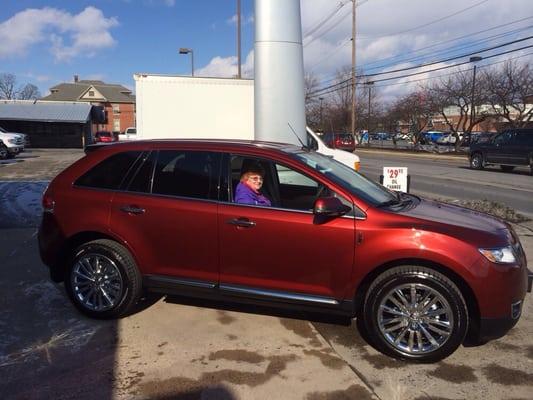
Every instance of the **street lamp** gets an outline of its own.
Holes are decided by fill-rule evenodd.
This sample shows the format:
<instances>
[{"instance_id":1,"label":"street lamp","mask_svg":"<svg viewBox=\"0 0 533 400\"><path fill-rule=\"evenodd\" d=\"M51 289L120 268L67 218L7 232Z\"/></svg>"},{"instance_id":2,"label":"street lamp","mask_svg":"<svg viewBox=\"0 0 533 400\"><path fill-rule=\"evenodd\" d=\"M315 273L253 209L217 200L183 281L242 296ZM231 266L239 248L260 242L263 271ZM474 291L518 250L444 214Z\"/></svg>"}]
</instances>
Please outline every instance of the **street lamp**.
<instances>
[{"instance_id":1,"label":"street lamp","mask_svg":"<svg viewBox=\"0 0 533 400\"><path fill-rule=\"evenodd\" d=\"M194 56L193 49L189 48L180 48L179 50L179 54L191 54L191 76L195 77L194 76Z\"/></svg>"},{"instance_id":2,"label":"street lamp","mask_svg":"<svg viewBox=\"0 0 533 400\"><path fill-rule=\"evenodd\" d=\"M475 93L476 71L476 62L478 62L482 60L482 56L472 56L474 57L470 57L469 62L474 63L473 76L472 86L471 101L471 115L470 117L471 121L470 126L471 124L470 131L473 129L475 120Z\"/></svg>"}]
</instances>

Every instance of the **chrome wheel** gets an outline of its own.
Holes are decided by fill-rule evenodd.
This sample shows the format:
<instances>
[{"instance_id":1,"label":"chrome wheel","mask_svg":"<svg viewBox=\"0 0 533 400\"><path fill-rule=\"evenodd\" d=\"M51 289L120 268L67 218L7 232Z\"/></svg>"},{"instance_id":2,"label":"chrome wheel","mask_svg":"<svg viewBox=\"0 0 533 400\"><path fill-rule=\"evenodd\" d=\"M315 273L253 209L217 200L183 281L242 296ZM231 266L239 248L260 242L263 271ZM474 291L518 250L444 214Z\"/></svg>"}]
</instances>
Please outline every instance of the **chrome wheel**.
<instances>
[{"instance_id":1,"label":"chrome wheel","mask_svg":"<svg viewBox=\"0 0 533 400\"><path fill-rule=\"evenodd\" d=\"M81 305L90 310L99 312L108 310L116 306L121 300L123 296L124 286L123 280L120 271L115 262L106 256L95 254L85 254L76 261L71 272L71 286L74 295Z\"/></svg>"},{"instance_id":2,"label":"chrome wheel","mask_svg":"<svg viewBox=\"0 0 533 400\"><path fill-rule=\"evenodd\" d=\"M436 290L424 284L412 283L395 287L384 296L378 306L378 329L388 343L398 351L410 355L420 355L432 352L440 348L448 341L454 330L454 320L452 308L447 300Z\"/></svg>"},{"instance_id":3,"label":"chrome wheel","mask_svg":"<svg viewBox=\"0 0 533 400\"><path fill-rule=\"evenodd\" d=\"M483 159L481 155L482 154L477 153L471 156L471 167L474 169L482 169L484 165L483 164Z\"/></svg>"}]
</instances>

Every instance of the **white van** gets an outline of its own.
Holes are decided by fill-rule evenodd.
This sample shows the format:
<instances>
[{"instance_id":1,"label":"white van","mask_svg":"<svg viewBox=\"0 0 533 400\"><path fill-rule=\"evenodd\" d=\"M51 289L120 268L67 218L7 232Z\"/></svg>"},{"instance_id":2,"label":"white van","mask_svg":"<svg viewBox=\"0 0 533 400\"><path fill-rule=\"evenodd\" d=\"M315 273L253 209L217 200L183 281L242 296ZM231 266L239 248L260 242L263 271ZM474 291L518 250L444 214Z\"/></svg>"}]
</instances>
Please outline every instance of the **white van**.
<instances>
[{"instance_id":1,"label":"white van","mask_svg":"<svg viewBox=\"0 0 533 400\"><path fill-rule=\"evenodd\" d=\"M137 134L136 127L129 127L123 132L125 133L121 133L118 135L118 139L119 141L130 140L136 140L137 138Z\"/></svg>"}]
</instances>

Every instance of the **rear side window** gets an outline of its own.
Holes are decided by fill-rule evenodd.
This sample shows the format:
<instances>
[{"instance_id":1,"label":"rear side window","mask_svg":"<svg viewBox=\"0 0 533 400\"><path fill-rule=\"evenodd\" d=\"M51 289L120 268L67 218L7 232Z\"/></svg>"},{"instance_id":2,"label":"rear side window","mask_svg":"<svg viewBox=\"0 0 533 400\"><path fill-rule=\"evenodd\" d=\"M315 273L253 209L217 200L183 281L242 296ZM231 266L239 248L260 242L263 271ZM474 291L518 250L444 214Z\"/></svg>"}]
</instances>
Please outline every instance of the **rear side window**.
<instances>
[{"instance_id":1,"label":"rear side window","mask_svg":"<svg viewBox=\"0 0 533 400\"><path fill-rule=\"evenodd\" d=\"M159 152L155 167L152 193L165 195L203 199L217 200L218 196L218 182L221 156L219 153L195 151L183 151L165 150Z\"/></svg>"},{"instance_id":2,"label":"rear side window","mask_svg":"<svg viewBox=\"0 0 533 400\"><path fill-rule=\"evenodd\" d=\"M94 188L115 190L119 189L122 181L132 166L141 154L141 151L132 151L128 152L123 152L113 155L102 161L76 180L75 185L77 186Z\"/></svg>"},{"instance_id":3,"label":"rear side window","mask_svg":"<svg viewBox=\"0 0 533 400\"><path fill-rule=\"evenodd\" d=\"M520 145L533 146L533 132L529 133L517 133L515 138L515 142Z\"/></svg>"}]
</instances>

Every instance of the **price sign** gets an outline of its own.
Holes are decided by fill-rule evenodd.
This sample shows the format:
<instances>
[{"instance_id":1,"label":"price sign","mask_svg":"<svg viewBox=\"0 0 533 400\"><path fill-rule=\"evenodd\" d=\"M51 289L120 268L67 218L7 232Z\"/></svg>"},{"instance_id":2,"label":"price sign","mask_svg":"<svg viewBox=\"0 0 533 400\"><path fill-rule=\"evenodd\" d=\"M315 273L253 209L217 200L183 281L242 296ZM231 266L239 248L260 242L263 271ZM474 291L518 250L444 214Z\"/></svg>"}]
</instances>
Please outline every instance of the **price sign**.
<instances>
[{"instance_id":1,"label":"price sign","mask_svg":"<svg viewBox=\"0 0 533 400\"><path fill-rule=\"evenodd\" d=\"M383 167L383 185L391 190L397 191L408 192L408 167Z\"/></svg>"}]
</instances>

